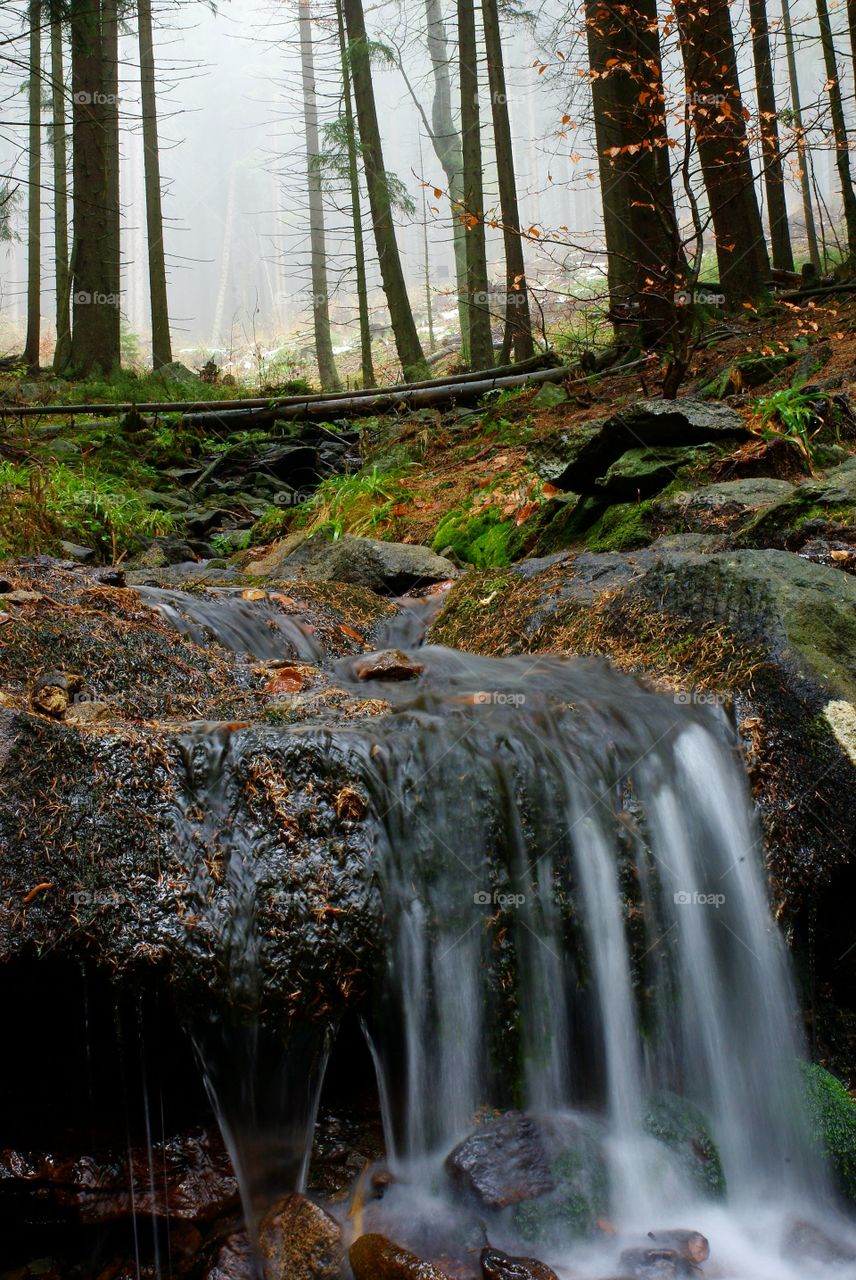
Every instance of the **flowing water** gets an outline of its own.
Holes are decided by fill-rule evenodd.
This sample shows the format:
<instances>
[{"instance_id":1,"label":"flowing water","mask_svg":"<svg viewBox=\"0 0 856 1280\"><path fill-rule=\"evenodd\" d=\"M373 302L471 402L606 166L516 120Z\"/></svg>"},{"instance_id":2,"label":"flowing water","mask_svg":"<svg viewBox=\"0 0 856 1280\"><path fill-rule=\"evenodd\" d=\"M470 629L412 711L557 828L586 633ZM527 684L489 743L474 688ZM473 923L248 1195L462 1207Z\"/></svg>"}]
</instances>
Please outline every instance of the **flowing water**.
<instances>
[{"instance_id":1,"label":"flowing water","mask_svg":"<svg viewBox=\"0 0 856 1280\"><path fill-rule=\"evenodd\" d=\"M382 995L365 1017L383 1102L389 1157L399 1179L372 1218L391 1233L467 1235L460 1204L443 1174L443 1160L486 1108L522 1107L604 1163L605 1213L620 1240L660 1227L701 1228L712 1240L711 1274L738 1280L782 1280L839 1274L832 1265L789 1262L786 1234L795 1217L830 1223L838 1240L853 1228L834 1216L834 1195L808 1137L799 1060L804 1048L787 954L768 907L763 847L734 734L723 711L651 691L599 661L538 657L490 659L422 645L411 652L425 670L416 681L376 684L371 691L394 704L388 717L333 729L370 796L375 868L386 920L387 947ZM280 1135L302 1174L324 1064L320 1048L293 1050L273 1086L250 1051L239 1057L210 1040L203 1049L206 1072L236 1164L251 1183ZM188 736L188 797L229 848L232 917L215 925L235 931L235 998L252 1005L255 955L251 829L243 829L228 801L231 742L209 729ZM662 1142L655 1117L681 1098L702 1111L718 1149L728 1198L706 1199L682 1155ZM507 1210L490 1223L491 1243L545 1257L561 1275L602 1276L616 1272L618 1243L580 1244L556 1229L539 1248L528 1244L517 1217ZM232 617L205 615L159 593L157 607L261 657ZM417 644L424 605L407 615L384 640ZM331 665L338 682L366 696L350 658ZM260 1112L257 1089L269 1095Z\"/></svg>"}]
</instances>

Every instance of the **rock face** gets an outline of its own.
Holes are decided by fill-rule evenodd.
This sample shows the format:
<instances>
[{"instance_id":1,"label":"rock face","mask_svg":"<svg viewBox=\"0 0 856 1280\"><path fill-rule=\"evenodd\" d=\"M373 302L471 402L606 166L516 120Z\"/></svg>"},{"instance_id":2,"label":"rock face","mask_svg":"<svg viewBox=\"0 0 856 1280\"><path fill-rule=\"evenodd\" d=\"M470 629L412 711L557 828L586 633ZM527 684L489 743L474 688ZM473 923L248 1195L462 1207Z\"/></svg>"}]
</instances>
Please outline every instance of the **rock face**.
<instances>
[{"instance_id":1,"label":"rock face","mask_svg":"<svg viewBox=\"0 0 856 1280\"><path fill-rule=\"evenodd\" d=\"M570 428L562 428L541 439L530 448L530 460L542 479L561 489L583 494L596 492L596 483L616 461L630 450L695 445L715 441L730 441L746 434L744 424L734 410L722 405L685 398L672 401L647 400L638 402L603 420Z\"/></svg>"},{"instance_id":2,"label":"rock face","mask_svg":"<svg viewBox=\"0 0 856 1280\"><path fill-rule=\"evenodd\" d=\"M264 1262L265 1280L341 1280L345 1262L345 1250L340 1226L330 1215L305 1197L296 1193L287 1196L269 1211L260 1225L259 1234L260 1251Z\"/></svg>"},{"instance_id":3,"label":"rock face","mask_svg":"<svg viewBox=\"0 0 856 1280\"><path fill-rule=\"evenodd\" d=\"M763 510L787 499L794 493L795 487L787 481L766 477L758 477L719 482L678 494L657 504L657 513L682 525L689 530L717 528L730 529L740 525Z\"/></svg>"},{"instance_id":4,"label":"rock face","mask_svg":"<svg viewBox=\"0 0 856 1280\"><path fill-rule=\"evenodd\" d=\"M323 534L315 534L295 547L291 539L286 543L287 553L280 559L273 548L264 561L253 562L249 567L250 573L269 572L288 578L349 583L370 589L382 595L402 595L417 588L459 577L459 570L447 559L422 546L389 542L347 535L332 542Z\"/></svg>"},{"instance_id":5,"label":"rock face","mask_svg":"<svg viewBox=\"0 0 856 1280\"><path fill-rule=\"evenodd\" d=\"M447 1171L454 1182L472 1193L488 1208L499 1209L541 1196L553 1190L555 1185L539 1129L531 1117L519 1112L509 1112L479 1128L451 1152L446 1161Z\"/></svg>"},{"instance_id":6,"label":"rock face","mask_svg":"<svg viewBox=\"0 0 856 1280\"><path fill-rule=\"evenodd\" d=\"M445 1272L428 1262L423 1260L379 1234L367 1234L358 1238L349 1250L349 1258L355 1280L450 1280Z\"/></svg>"}]
</instances>

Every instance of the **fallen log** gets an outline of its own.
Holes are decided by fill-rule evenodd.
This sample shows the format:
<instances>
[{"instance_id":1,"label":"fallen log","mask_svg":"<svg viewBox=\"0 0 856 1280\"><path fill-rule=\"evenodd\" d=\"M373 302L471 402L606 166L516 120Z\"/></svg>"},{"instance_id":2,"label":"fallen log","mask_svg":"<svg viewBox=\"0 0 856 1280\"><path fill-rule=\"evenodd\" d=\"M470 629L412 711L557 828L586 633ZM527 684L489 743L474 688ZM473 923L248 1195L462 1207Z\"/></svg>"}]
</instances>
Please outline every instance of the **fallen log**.
<instances>
[{"instance_id":1,"label":"fallen log","mask_svg":"<svg viewBox=\"0 0 856 1280\"><path fill-rule=\"evenodd\" d=\"M236 398L224 401L125 402L108 404L40 405L0 405L0 417L53 416L71 416L84 413L96 416L110 416L133 412L144 413L169 413L193 414L205 412L213 413L255 409L266 410L274 406L289 407L310 404L322 400L326 402L348 401L357 396L389 395L411 390L461 384L493 378L536 371L554 360L552 353L544 353L521 362L491 369L452 375L411 383L353 391L317 393L307 395L276 397Z\"/></svg>"}]
</instances>

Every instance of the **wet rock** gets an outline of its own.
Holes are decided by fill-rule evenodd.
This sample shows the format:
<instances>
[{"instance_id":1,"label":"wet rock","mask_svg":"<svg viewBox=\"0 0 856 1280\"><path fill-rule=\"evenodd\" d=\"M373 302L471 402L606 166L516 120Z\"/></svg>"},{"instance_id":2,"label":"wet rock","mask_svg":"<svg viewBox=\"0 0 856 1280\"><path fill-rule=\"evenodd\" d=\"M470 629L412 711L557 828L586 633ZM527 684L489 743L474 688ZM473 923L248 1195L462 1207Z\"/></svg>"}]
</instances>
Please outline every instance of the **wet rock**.
<instances>
[{"instance_id":1,"label":"wet rock","mask_svg":"<svg viewBox=\"0 0 856 1280\"><path fill-rule=\"evenodd\" d=\"M766 477L758 477L725 481L680 493L657 504L657 514L668 521L678 523L688 530L729 529L738 526L749 518L787 498L794 492L794 486L787 481Z\"/></svg>"},{"instance_id":2,"label":"wet rock","mask_svg":"<svg viewBox=\"0 0 856 1280\"><path fill-rule=\"evenodd\" d=\"M561 489L584 494L594 492L596 482L626 451L641 448L694 445L717 441L727 442L746 434L746 428L735 411L723 405L687 398L672 401L658 400L640 401L605 419L572 427L562 428L543 437L530 448L530 461L541 478Z\"/></svg>"},{"instance_id":3,"label":"wet rock","mask_svg":"<svg viewBox=\"0 0 856 1280\"><path fill-rule=\"evenodd\" d=\"M354 673L360 681L380 680L412 680L418 678L424 671L424 666L399 649L390 649L357 659L354 664Z\"/></svg>"},{"instance_id":4,"label":"wet rock","mask_svg":"<svg viewBox=\"0 0 856 1280\"><path fill-rule=\"evenodd\" d=\"M680 1258L694 1266L698 1266L710 1258L710 1247L708 1239L701 1232L685 1229L666 1229L648 1233L649 1238L657 1249L674 1249Z\"/></svg>"},{"instance_id":5,"label":"wet rock","mask_svg":"<svg viewBox=\"0 0 856 1280\"><path fill-rule=\"evenodd\" d=\"M236 1206L238 1197L236 1180L227 1154L218 1136L203 1131L181 1135L153 1145L152 1150L137 1148L127 1151L64 1160L50 1154L0 1150L0 1182L8 1186L15 1183L30 1184L61 1208L73 1210L83 1225L100 1224L130 1218L135 1214L198 1222L212 1221Z\"/></svg>"},{"instance_id":6,"label":"wet rock","mask_svg":"<svg viewBox=\"0 0 856 1280\"><path fill-rule=\"evenodd\" d=\"M136 568L161 568L172 565L193 561L197 558L187 541L172 535L165 535L150 539L144 550L132 558L131 565Z\"/></svg>"},{"instance_id":7,"label":"wet rock","mask_svg":"<svg viewBox=\"0 0 856 1280\"><path fill-rule=\"evenodd\" d=\"M494 1249L483 1249L480 1258L480 1263L484 1280L559 1280L555 1272L545 1264L535 1259L511 1256Z\"/></svg>"},{"instance_id":8,"label":"wet rock","mask_svg":"<svg viewBox=\"0 0 856 1280\"><path fill-rule=\"evenodd\" d=\"M357 1239L349 1250L349 1258L355 1280L449 1280L447 1274L431 1263L423 1260L379 1234L366 1234Z\"/></svg>"},{"instance_id":9,"label":"wet rock","mask_svg":"<svg viewBox=\"0 0 856 1280\"><path fill-rule=\"evenodd\" d=\"M260 1225L259 1234L260 1251L264 1262L265 1280L341 1280L345 1262L345 1247L340 1226L330 1215L304 1196L294 1193L287 1196L268 1212Z\"/></svg>"},{"instance_id":10,"label":"wet rock","mask_svg":"<svg viewBox=\"0 0 856 1280\"><path fill-rule=\"evenodd\" d=\"M623 1274L643 1280L670 1280L680 1274L681 1260L676 1249L640 1246L624 1250L620 1258L620 1266Z\"/></svg>"},{"instance_id":11,"label":"wet rock","mask_svg":"<svg viewBox=\"0 0 856 1280\"><path fill-rule=\"evenodd\" d=\"M83 564L90 563L95 557L96 553L93 549L73 543L68 541L62 540L59 544L62 555L67 559Z\"/></svg>"},{"instance_id":12,"label":"wet rock","mask_svg":"<svg viewBox=\"0 0 856 1280\"><path fill-rule=\"evenodd\" d=\"M94 580L101 585L122 588L126 587L126 575L123 569L116 567L110 567L101 570L94 575Z\"/></svg>"},{"instance_id":13,"label":"wet rock","mask_svg":"<svg viewBox=\"0 0 856 1280\"><path fill-rule=\"evenodd\" d=\"M532 1118L520 1112L509 1112L497 1119L489 1121L473 1133L451 1152L446 1161L447 1172L456 1184L474 1194L485 1207L499 1209L541 1196L555 1188L541 1134Z\"/></svg>"},{"instance_id":14,"label":"wet rock","mask_svg":"<svg viewBox=\"0 0 856 1280\"><path fill-rule=\"evenodd\" d=\"M39 678L31 694L31 704L34 709L44 715L59 719L64 717L74 696L83 688L83 679L80 675L55 671L47 673Z\"/></svg>"},{"instance_id":15,"label":"wet rock","mask_svg":"<svg viewBox=\"0 0 856 1280\"><path fill-rule=\"evenodd\" d=\"M329 581L342 582L365 587L382 595L402 595L417 588L457 577L460 573L451 562L423 546L387 542L347 535L333 543L322 534L316 534L297 546L289 539L290 549L281 559L276 554L276 547L269 554L263 567L258 561L248 567L248 572L277 573L284 577L305 578L314 581Z\"/></svg>"},{"instance_id":16,"label":"wet rock","mask_svg":"<svg viewBox=\"0 0 856 1280\"><path fill-rule=\"evenodd\" d=\"M258 1273L254 1263L252 1246L246 1231L232 1233L223 1243L212 1266L204 1273L204 1280L257 1280Z\"/></svg>"},{"instance_id":17,"label":"wet rock","mask_svg":"<svg viewBox=\"0 0 856 1280\"><path fill-rule=\"evenodd\" d=\"M759 514L742 532L741 541L748 545L754 545L795 548L811 534L839 526L856 524L856 458L851 458L827 473L825 478L800 484L791 494Z\"/></svg>"},{"instance_id":18,"label":"wet rock","mask_svg":"<svg viewBox=\"0 0 856 1280\"><path fill-rule=\"evenodd\" d=\"M842 1238L835 1237L815 1223L803 1219L795 1221L788 1231L784 1243L784 1253L802 1262L818 1263L829 1266L856 1264L856 1242L851 1234L851 1225L842 1223Z\"/></svg>"},{"instance_id":19,"label":"wet rock","mask_svg":"<svg viewBox=\"0 0 856 1280\"><path fill-rule=\"evenodd\" d=\"M853 540L846 542L838 539L814 538L803 544L798 553L803 558L813 563L820 564L852 574L856 574L856 527L840 531Z\"/></svg>"}]
</instances>

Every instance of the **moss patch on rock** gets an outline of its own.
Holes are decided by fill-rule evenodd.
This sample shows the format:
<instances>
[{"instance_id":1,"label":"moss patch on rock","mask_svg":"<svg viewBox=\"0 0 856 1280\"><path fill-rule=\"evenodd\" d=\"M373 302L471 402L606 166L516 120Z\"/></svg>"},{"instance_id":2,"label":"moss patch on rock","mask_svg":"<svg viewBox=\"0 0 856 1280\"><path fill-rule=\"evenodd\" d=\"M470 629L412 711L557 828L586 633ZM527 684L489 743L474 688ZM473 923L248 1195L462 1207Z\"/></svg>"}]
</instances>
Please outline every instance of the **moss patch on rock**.
<instances>
[{"instance_id":1,"label":"moss patch on rock","mask_svg":"<svg viewBox=\"0 0 856 1280\"><path fill-rule=\"evenodd\" d=\"M726 1194L726 1182L717 1148L711 1136L703 1113L688 1100L668 1091L662 1091L648 1099L643 1119L644 1127L649 1134L668 1148L678 1160L682 1170L699 1191L709 1196L722 1197Z\"/></svg>"},{"instance_id":2,"label":"moss patch on rock","mask_svg":"<svg viewBox=\"0 0 856 1280\"><path fill-rule=\"evenodd\" d=\"M852 1201L856 1203L856 1103L839 1080L818 1064L802 1064L806 1100L814 1141L829 1161L841 1191Z\"/></svg>"}]
</instances>

